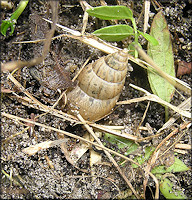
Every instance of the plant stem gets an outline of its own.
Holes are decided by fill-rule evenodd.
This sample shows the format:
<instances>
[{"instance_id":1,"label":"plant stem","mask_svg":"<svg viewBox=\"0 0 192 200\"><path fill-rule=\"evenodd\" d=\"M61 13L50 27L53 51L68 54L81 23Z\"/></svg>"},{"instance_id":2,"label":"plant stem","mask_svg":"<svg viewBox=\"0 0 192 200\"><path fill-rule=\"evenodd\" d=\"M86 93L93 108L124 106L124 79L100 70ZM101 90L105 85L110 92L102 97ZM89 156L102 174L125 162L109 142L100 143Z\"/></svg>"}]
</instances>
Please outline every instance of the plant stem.
<instances>
[{"instance_id":1,"label":"plant stem","mask_svg":"<svg viewBox=\"0 0 192 200\"><path fill-rule=\"evenodd\" d=\"M21 0L16 10L12 15L10 18L11 22L13 20L17 20L21 14L23 12L29 1L30 0Z\"/></svg>"},{"instance_id":2,"label":"plant stem","mask_svg":"<svg viewBox=\"0 0 192 200\"><path fill-rule=\"evenodd\" d=\"M138 43L138 33L135 21L135 18L131 18L132 24L134 29L135 35L135 41L137 45ZM138 58L138 53L136 49L135 50L135 58Z\"/></svg>"},{"instance_id":3,"label":"plant stem","mask_svg":"<svg viewBox=\"0 0 192 200\"><path fill-rule=\"evenodd\" d=\"M169 114L168 108L169 107L165 106L165 122L169 121L168 120Z\"/></svg>"}]
</instances>

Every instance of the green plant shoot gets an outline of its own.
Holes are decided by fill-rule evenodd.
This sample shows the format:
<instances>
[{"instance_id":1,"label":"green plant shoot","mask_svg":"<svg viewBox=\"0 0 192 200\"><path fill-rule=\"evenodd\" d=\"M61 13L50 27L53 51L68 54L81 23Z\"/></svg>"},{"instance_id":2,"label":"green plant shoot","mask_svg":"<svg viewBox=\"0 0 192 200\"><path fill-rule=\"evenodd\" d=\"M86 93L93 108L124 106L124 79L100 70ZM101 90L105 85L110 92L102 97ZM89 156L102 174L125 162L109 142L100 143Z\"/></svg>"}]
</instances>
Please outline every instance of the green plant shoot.
<instances>
[{"instance_id":1,"label":"green plant shoot","mask_svg":"<svg viewBox=\"0 0 192 200\"><path fill-rule=\"evenodd\" d=\"M11 36L13 34L15 27L15 23L16 25L17 20L24 10L27 5L29 1L30 0L21 0L15 12L11 15L10 19L2 20L1 29L1 34L5 36L6 36L7 31L10 27L11 29L11 30L9 34Z\"/></svg>"},{"instance_id":2,"label":"green plant shoot","mask_svg":"<svg viewBox=\"0 0 192 200\"><path fill-rule=\"evenodd\" d=\"M142 32L137 30L135 19L132 12L128 7L124 6L99 6L101 7L97 7L90 9L87 10L87 13L91 16L97 17L97 18L105 20L116 20L127 19L131 20L133 28L127 25L121 25L123 24L109 26L96 30L96 31L92 33L102 39L104 39L108 41L120 41L126 38L131 35L133 35L134 39L133 43L139 45L138 40L139 35L142 35L143 37L154 45L158 45L158 41L153 37L148 34ZM134 51L135 58L136 57L138 57L138 52L134 49L132 44L130 44L131 46L127 48Z\"/></svg>"}]
</instances>

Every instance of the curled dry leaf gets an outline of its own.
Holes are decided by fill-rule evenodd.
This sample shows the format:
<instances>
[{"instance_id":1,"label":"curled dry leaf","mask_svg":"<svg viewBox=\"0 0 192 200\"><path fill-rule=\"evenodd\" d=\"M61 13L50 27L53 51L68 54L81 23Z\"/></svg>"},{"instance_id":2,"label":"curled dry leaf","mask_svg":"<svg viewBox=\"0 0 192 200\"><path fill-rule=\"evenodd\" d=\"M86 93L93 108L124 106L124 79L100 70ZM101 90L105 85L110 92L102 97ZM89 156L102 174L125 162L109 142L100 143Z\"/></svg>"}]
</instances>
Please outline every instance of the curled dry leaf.
<instances>
[{"instance_id":1,"label":"curled dry leaf","mask_svg":"<svg viewBox=\"0 0 192 200\"><path fill-rule=\"evenodd\" d=\"M63 139L66 141L61 144L61 149L69 163L70 163L77 168L82 171L84 171L84 169L80 169L77 167L77 163L80 158L85 154L90 147L89 146L89 145L81 141L72 145L70 141L73 139L64 137L64 135L57 133L58 138ZM86 134L82 137L85 139L88 139L89 141L89 135L88 133L84 133Z\"/></svg>"},{"instance_id":2,"label":"curled dry leaf","mask_svg":"<svg viewBox=\"0 0 192 200\"><path fill-rule=\"evenodd\" d=\"M51 67L48 66L42 69L37 69L36 67L32 67L30 70L31 75L37 80L38 80L40 84L44 87L46 87L52 90L57 91L58 89L63 90L70 87L74 87L75 86L75 82L74 84L69 77L69 73L63 70L57 69L57 66Z\"/></svg>"},{"instance_id":3,"label":"curled dry leaf","mask_svg":"<svg viewBox=\"0 0 192 200\"><path fill-rule=\"evenodd\" d=\"M190 63L183 61L179 61L178 64L177 73L177 77L187 74L191 74L192 70L192 65L191 61Z\"/></svg>"}]
</instances>

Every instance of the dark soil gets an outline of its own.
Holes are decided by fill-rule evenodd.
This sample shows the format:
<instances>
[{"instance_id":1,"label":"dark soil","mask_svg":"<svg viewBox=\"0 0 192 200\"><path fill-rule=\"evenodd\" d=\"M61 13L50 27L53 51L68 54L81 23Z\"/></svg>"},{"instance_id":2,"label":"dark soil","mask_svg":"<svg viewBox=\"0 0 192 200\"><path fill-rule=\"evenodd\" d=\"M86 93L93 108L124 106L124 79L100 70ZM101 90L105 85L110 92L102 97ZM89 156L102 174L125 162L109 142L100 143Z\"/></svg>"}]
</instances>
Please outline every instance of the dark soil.
<instances>
[{"instance_id":1,"label":"dark soil","mask_svg":"<svg viewBox=\"0 0 192 200\"><path fill-rule=\"evenodd\" d=\"M110 162L103 152L96 149L94 149L102 154L102 164L95 166L96 175L101 178L93 179L89 173L85 173L70 164L66 159L60 147L53 147L46 150L42 150L30 157L21 151L25 148L48 140L52 141L57 139L57 133L50 131L38 126L32 127L27 131L25 131L26 124L3 117L1 119L1 137L2 141L14 134L21 132L20 134L1 145L1 199L19 198L22 199L32 198L87 199L91 199L95 198L104 199L117 198L118 188L126 193L130 199L132 197L132 193L114 166L109 164ZM14 77L38 100L45 104L50 106L54 104L59 96L57 89L63 90L68 87L73 87L71 80L89 56L91 56L91 61L95 60L105 54L76 40L65 37L55 40L51 43L50 53L46 58L44 63L30 68L25 67L14 73ZM19 18L13 35L4 37L1 34L1 62L5 63L12 60L27 60L39 56L43 47L43 43L25 43L15 44L14 42L43 39L50 28L50 24L46 23L41 17L50 18L50 7L46 1L30 1L27 7ZM191 1L163 1L158 1L162 5L163 12L167 21L172 37L175 60L176 64L179 60L191 62L191 26L190 22L191 14ZM11 114L19 117L31 119L43 113L37 109L22 104L16 97L16 95L24 96L12 82L7 80L8 72L1 72L1 79L2 92L1 97L1 112ZM98 122L100 124L125 126L125 132L134 135L145 111L148 102L141 102L128 105L123 105L118 108L111 114ZM61 0L59 3L59 19L58 23L74 30L82 31L82 22L84 13L78 1L65 1ZM151 91L148 84L146 72L134 63L130 63L134 69L132 73L127 75L125 86L119 100L133 99L142 96L142 94L129 86L129 82ZM48 114L39 118L37 122L59 129L74 133L82 136L86 130L79 125L75 126L69 122ZM154 133L165 124L164 113L164 108L159 104L151 102L146 116L142 126L149 124ZM129 162L123 166L123 170L135 189L141 194L143 190L143 180L144 174L140 169L133 170ZM183 189L186 196L191 199L191 171L181 173L175 174ZM145 146L156 146L173 130L168 130L165 134L155 139L141 143L140 148L130 158L142 153ZM122 5L130 6L133 11L134 17L138 19L142 10L143 1L120 1ZM85 32L90 33L97 29L107 25L102 21L94 18L90 18ZM79 168L91 170L89 163L89 152L86 152L78 162ZM58 80L57 74L54 69L59 66L64 70L65 78L61 77L63 81L52 84L52 77L55 76ZM177 157L183 161L187 166L191 166L191 158L189 150L182 154L177 153ZM1 19L3 20L10 16L13 12L19 1L14 1L14 8L10 10L1 10ZM152 198L150 189L155 192L155 185L153 180L149 179L147 191L147 199ZM190 130L189 129L181 139L184 144L191 144ZM183 100L180 95L175 94L171 103L176 106L180 104ZM46 70L50 70L51 75L44 81L40 76L46 65ZM190 85L191 78L189 74L178 77ZM91 5L95 7L100 5L100 1L86 1ZM143 30L143 15L138 23L139 30ZM140 131L140 137L145 137L151 135L146 131ZM121 48L125 47L126 41L113 44ZM106 142L108 147L118 150L116 145L109 144L109 142L101 139ZM55 36L63 33L61 29L57 28ZM181 119L174 124L173 128L179 126L182 121ZM105 1L110 5L116 5L116 1ZM151 5L151 12L155 14L157 13L153 5ZM4 93L5 89L13 90L14 93ZM147 42L140 39L144 49ZM173 156L173 151L169 151L169 155ZM153 17L150 17L149 24L151 24ZM161 193L159 198L164 199ZM115 157L117 161L121 158ZM108 177L111 181L104 179Z\"/></svg>"}]
</instances>

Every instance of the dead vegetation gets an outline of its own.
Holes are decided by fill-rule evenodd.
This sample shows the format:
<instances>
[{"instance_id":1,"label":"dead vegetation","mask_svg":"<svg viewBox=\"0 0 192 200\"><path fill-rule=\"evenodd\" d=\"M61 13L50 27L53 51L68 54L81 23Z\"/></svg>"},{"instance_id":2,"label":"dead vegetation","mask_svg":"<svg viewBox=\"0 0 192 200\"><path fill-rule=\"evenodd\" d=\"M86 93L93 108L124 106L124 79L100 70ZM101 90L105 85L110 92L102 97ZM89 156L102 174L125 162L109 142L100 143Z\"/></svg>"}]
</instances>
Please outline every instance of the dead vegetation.
<instances>
[{"instance_id":1,"label":"dead vegetation","mask_svg":"<svg viewBox=\"0 0 192 200\"><path fill-rule=\"evenodd\" d=\"M190 138L189 132L191 124L190 120L191 116L190 110L191 104L190 89L189 84L178 79L174 79L158 70L147 56L142 50L138 49L139 53L144 57L145 61L141 59L130 56L128 60L144 68L152 65L162 77L167 78L183 95L177 99L182 99L182 101L167 103L141 87L131 84L133 94L137 90L137 98L132 94L132 99L120 101L116 104L125 106L116 110L104 120L95 123L84 120L81 115L76 112L72 115L60 110L59 103L61 99L66 99L65 89L57 91L51 98L44 90L43 96L46 98L42 101L39 93L35 92L35 82L29 72L30 67L36 65L40 69L48 64L50 59L50 52L54 52L53 47L57 46L57 42L65 40L74 42L79 41L85 45L91 45L91 51L100 55L98 49L106 53L112 53L120 49L120 44L118 47L93 37L84 31L86 27L90 30L89 23L85 18L89 16L84 15L81 32L66 26L61 26L57 18L59 17L58 12L63 7L68 11L71 7L81 9L80 4L84 11L91 6L86 2L81 0L79 4L66 5L58 1L50 1L50 3L40 5L47 9L51 8L52 20L44 19L41 21L47 21L52 24L50 29L43 39L38 38L34 41L14 41L13 45L33 43L34 47L36 43L44 42L42 53L40 56L22 61L18 59L14 59L10 62L4 62L2 65L2 90L3 94L2 99L2 152L3 178L7 177L4 187L2 198L21 196L23 198L27 192L28 197L39 198L47 197L64 198L118 198L135 197L139 199L147 197L146 190L154 199L159 199L159 182L157 178L151 171L152 168L160 163L168 167L174 163L174 152L179 153L180 157L185 156L187 160L186 164L189 164L189 147L191 143L185 138ZM149 113L149 109L151 101L168 106L173 116L164 124L164 117L158 113L164 109L154 111L159 114L162 125L160 128L156 127L152 127L150 123L144 123ZM112 145L102 138L102 133L108 133L131 141L139 146L138 150L133 151L129 157L119 150L117 145ZM149 159L142 164L140 164L133 158L144 153L146 146L154 146L155 149ZM122 115L124 108L128 109L128 105L138 106L141 102L145 109L135 110L130 123L124 124L128 119L129 114ZM71 69L72 63L73 58L70 58L68 68ZM56 189L49 183L55 179ZM9 187L13 190L11 195L6 192ZM35 181L35 177L39 186L32 186ZM62 161L61 154L65 155L66 160ZM132 163L138 166L138 168L132 168ZM53 154L57 154L56 158L50 152L52 147ZM44 172L50 180L42 176ZM78 76L78 69L75 69L76 75L71 76ZM29 120L28 113L33 114ZM64 53L60 51L58 58ZM38 49L42 49L42 45L39 45ZM53 102L47 100L54 98ZM57 36L53 35L57 30ZM59 46L55 53L59 52ZM56 149L62 149L62 153ZM81 191L77 192L79 186ZM30 161L33 163L30 168ZM122 93L127 93L125 89ZM145 101L149 102L147 104L143 103ZM46 184L50 184L47 189ZM59 31L57 27L62 28ZM8 57L6 61L11 60ZM126 86L126 90L128 87L128 82ZM15 161L19 159L24 161ZM28 168L29 174L26 173ZM42 195L45 191L46 195ZM127 128L132 130L127 131ZM23 74L25 78L21 77Z\"/></svg>"}]
</instances>

